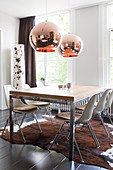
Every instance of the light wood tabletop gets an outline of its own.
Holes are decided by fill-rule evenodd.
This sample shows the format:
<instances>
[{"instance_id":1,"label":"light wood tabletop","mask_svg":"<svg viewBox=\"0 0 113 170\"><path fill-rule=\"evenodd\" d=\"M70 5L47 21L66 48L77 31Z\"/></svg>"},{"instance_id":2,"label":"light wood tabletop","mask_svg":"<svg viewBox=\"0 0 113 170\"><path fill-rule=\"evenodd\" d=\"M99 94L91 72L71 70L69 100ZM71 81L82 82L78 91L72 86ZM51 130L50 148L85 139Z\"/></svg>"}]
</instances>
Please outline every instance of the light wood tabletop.
<instances>
[{"instance_id":1,"label":"light wood tabletop","mask_svg":"<svg viewBox=\"0 0 113 170\"><path fill-rule=\"evenodd\" d=\"M71 89L58 89L58 86L48 86L32 88L28 89L20 90L12 90L11 89L10 94L14 95L23 96L40 97L48 99L66 100L69 101L78 101L83 99L87 97L89 97L93 95L101 92L105 90L104 89L103 87L95 86L79 86L75 85L77 86L72 86Z\"/></svg>"}]
</instances>

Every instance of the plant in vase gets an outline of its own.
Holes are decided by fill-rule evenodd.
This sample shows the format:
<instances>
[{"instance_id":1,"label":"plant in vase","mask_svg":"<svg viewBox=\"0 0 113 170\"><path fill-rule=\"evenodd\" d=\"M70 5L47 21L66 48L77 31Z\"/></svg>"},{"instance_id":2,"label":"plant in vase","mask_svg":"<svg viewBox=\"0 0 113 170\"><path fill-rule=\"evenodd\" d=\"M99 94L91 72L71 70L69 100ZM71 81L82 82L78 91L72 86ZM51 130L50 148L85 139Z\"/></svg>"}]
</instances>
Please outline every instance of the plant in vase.
<instances>
[{"instance_id":1,"label":"plant in vase","mask_svg":"<svg viewBox=\"0 0 113 170\"><path fill-rule=\"evenodd\" d=\"M43 77L41 77L40 80L40 81L45 87L45 78Z\"/></svg>"}]
</instances>

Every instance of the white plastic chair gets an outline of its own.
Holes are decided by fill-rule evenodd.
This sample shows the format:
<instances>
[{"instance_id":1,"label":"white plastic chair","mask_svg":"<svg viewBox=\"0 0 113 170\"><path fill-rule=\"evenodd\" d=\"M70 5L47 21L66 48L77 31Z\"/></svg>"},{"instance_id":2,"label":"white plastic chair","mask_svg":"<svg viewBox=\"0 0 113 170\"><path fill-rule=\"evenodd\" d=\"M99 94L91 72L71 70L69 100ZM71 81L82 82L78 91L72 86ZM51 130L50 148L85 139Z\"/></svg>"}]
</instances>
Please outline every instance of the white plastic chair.
<instances>
[{"instance_id":1,"label":"white plastic chair","mask_svg":"<svg viewBox=\"0 0 113 170\"><path fill-rule=\"evenodd\" d=\"M113 122L111 118L111 106L113 102L113 89L109 96L106 102L105 107L105 113L106 115L109 119L111 124L113 125Z\"/></svg>"},{"instance_id":2,"label":"white plastic chair","mask_svg":"<svg viewBox=\"0 0 113 170\"><path fill-rule=\"evenodd\" d=\"M93 118L96 114L98 116L101 121L102 124L108 136L109 136L109 134L105 125L103 119L101 115L102 115L102 111L103 113L105 109L106 98L107 100L108 95L111 90L112 89L109 89L105 90L105 91L99 100L99 102L98 102L96 107L95 108L93 112Z\"/></svg>"},{"instance_id":3,"label":"white plastic chair","mask_svg":"<svg viewBox=\"0 0 113 170\"><path fill-rule=\"evenodd\" d=\"M39 110L44 109L46 110L45 115L49 115L51 122L54 124L51 111L50 103L48 102L40 101L26 100L25 99L25 103L29 105L37 106ZM23 84L22 87L24 89L28 89L31 87L27 84Z\"/></svg>"},{"instance_id":4,"label":"white plastic chair","mask_svg":"<svg viewBox=\"0 0 113 170\"><path fill-rule=\"evenodd\" d=\"M99 148L100 146L96 136L91 125L90 121L92 117L94 105L95 101L96 101L97 95L93 95L95 96L92 96L85 108L82 114L83 115L81 115L77 113L75 113L75 128L77 124L89 125L88 126L88 127L91 133L95 143L97 144L95 145ZM61 131L64 125L64 124L69 123L70 123L70 112L62 112L56 116L59 120L63 121L63 122L54 138L49 147L50 150L56 140L59 134L61 134ZM76 141L75 139L75 143L77 147L79 154L81 158L82 163L83 161L83 159L78 146Z\"/></svg>"},{"instance_id":5,"label":"white plastic chair","mask_svg":"<svg viewBox=\"0 0 113 170\"><path fill-rule=\"evenodd\" d=\"M75 108L76 111L83 111L85 109L87 102L86 104L76 105ZM106 91L109 91L112 89L107 89L107 90L106 89L100 98L104 95L105 92L106 94ZM98 102L97 103L96 101L95 106L97 106Z\"/></svg>"},{"instance_id":6,"label":"white plastic chair","mask_svg":"<svg viewBox=\"0 0 113 170\"><path fill-rule=\"evenodd\" d=\"M22 131L21 126L26 116L26 114L32 113L33 116L36 121L37 124L40 130L40 132L42 132L41 128L37 119L37 117L35 113L37 111L37 107L36 106L28 105L24 104L20 99L13 99L13 117L15 117L15 121L19 128L21 132L23 140L24 140L25 143L26 141ZM9 109L9 94L10 90L15 90L15 88L11 85L4 85L4 89L6 101L7 106ZM16 114L18 113L19 114L24 114L22 119L20 123L18 122ZM2 134L3 135L9 120L9 118L8 118L4 127Z\"/></svg>"},{"instance_id":7,"label":"white plastic chair","mask_svg":"<svg viewBox=\"0 0 113 170\"><path fill-rule=\"evenodd\" d=\"M111 118L111 106L113 102L113 89L109 96L106 102L105 107L105 113L106 115L109 119L111 124L113 125L113 122Z\"/></svg>"},{"instance_id":8,"label":"white plastic chair","mask_svg":"<svg viewBox=\"0 0 113 170\"><path fill-rule=\"evenodd\" d=\"M92 117L93 113L94 106L95 100L96 102L97 95L93 95L95 96L92 96L90 100L88 102L81 116L80 115L80 119L79 117L75 122L75 125L80 124L87 125L89 129L96 144L97 148L101 147L100 146L96 136L91 125L90 121Z\"/></svg>"}]
</instances>

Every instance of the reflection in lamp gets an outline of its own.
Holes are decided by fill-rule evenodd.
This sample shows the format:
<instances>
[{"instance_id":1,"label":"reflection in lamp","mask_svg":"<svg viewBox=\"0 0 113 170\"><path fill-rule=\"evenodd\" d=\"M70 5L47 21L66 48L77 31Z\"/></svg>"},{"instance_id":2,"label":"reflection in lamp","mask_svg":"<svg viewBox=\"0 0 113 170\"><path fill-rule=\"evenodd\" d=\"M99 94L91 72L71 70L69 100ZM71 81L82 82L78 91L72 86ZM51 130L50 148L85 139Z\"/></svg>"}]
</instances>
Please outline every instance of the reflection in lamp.
<instances>
[{"instance_id":1,"label":"reflection in lamp","mask_svg":"<svg viewBox=\"0 0 113 170\"><path fill-rule=\"evenodd\" d=\"M46 22L42 22L35 26L33 28L30 33L29 40L30 38L30 43L34 50L38 51L39 52L54 52L58 47L60 43L61 39L61 31L59 27L55 24L52 22L44 21Z\"/></svg>"},{"instance_id":2,"label":"reflection in lamp","mask_svg":"<svg viewBox=\"0 0 113 170\"><path fill-rule=\"evenodd\" d=\"M83 44L82 40L79 36L72 34L67 34L63 36L61 43L58 49L58 51L60 54L61 55L64 57L77 57L81 52L83 48Z\"/></svg>"}]
</instances>

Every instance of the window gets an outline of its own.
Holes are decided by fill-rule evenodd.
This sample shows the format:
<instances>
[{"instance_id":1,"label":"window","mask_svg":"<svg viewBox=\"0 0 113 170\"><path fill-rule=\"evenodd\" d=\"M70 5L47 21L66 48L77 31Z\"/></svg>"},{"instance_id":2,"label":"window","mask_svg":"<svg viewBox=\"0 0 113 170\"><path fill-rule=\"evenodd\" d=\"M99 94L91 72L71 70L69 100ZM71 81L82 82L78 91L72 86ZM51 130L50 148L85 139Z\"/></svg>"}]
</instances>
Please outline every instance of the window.
<instances>
[{"instance_id":1,"label":"window","mask_svg":"<svg viewBox=\"0 0 113 170\"><path fill-rule=\"evenodd\" d=\"M36 73L37 71L36 78L38 83L41 77L45 77L46 81L46 84L62 84L67 83L67 79L68 65L69 60L67 59L65 59L61 56L60 55L57 50L55 52L49 53L42 53L36 52ZM62 13L47 17L48 22L49 21L56 22L60 27L63 31L63 34L65 34L69 32L69 12L65 12L67 13ZM43 17L36 17L36 24L41 23L39 22L45 21L45 18Z\"/></svg>"}]
</instances>

